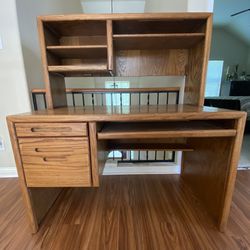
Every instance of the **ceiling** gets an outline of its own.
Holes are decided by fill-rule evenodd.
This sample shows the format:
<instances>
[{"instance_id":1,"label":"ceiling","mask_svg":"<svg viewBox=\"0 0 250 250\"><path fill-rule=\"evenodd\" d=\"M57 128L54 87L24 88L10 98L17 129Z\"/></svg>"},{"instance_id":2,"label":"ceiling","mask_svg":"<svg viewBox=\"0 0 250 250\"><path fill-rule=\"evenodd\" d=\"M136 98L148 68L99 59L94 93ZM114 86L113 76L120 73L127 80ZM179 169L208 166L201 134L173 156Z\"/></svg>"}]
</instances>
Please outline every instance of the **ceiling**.
<instances>
[{"instance_id":1,"label":"ceiling","mask_svg":"<svg viewBox=\"0 0 250 250\"><path fill-rule=\"evenodd\" d=\"M242 10L250 8L250 0L215 0L214 3L214 25L218 27L222 27L226 29L237 36L242 40L249 46L250 46L250 11L234 17L229 16L236 12L242 11Z\"/></svg>"}]
</instances>

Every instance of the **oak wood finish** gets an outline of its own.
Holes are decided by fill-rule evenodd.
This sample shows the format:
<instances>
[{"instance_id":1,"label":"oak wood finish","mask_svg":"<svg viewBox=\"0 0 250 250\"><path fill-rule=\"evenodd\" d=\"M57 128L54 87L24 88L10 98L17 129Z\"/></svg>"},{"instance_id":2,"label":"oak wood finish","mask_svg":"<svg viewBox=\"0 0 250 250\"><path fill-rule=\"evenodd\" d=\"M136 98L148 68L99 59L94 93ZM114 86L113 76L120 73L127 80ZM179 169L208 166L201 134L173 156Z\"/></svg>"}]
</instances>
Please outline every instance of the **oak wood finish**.
<instances>
[{"instance_id":1,"label":"oak wood finish","mask_svg":"<svg viewBox=\"0 0 250 250\"><path fill-rule=\"evenodd\" d=\"M174 34L125 34L113 35L114 43L116 50L143 50L148 49L146 50L153 49L188 49L198 43L204 38L205 34L203 33L179 33Z\"/></svg>"},{"instance_id":2,"label":"oak wood finish","mask_svg":"<svg viewBox=\"0 0 250 250\"><path fill-rule=\"evenodd\" d=\"M203 203L208 211L213 215L216 220L221 231L225 231L231 204L231 202L238 163L240 153L245 121L246 117L244 115L242 118L238 119L235 126L237 133L235 137L229 138L215 138L199 140L191 138L186 141L195 150L189 154L185 152L183 153L182 166L182 176Z\"/></svg>"},{"instance_id":3,"label":"oak wood finish","mask_svg":"<svg viewBox=\"0 0 250 250\"><path fill-rule=\"evenodd\" d=\"M228 137L236 135L236 129L221 128L213 124L199 121L188 122L184 122L178 121L179 122L155 123L110 123L104 125L102 129L98 134L98 139L102 140L105 139L131 139L138 138L136 139L145 138L161 138L184 137L200 137L198 138L207 137Z\"/></svg>"},{"instance_id":4,"label":"oak wood finish","mask_svg":"<svg viewBox=\"0 0 250 250\"><path fill-rule=\"evenodd\" d=\"M187 81L185 91L185 104L203 105L206 72L211 36L211 13L166 13L144 14L128 14L66 15L44 16L38 17L45 81L48 85L46 89L49 108L57 107L61 105L66 107L65 83L56 84L57 88L53 87L55 81L63 81L64 77L81 76L105 76L109 75L120 76L158 76L167 75L186 76ZM57 80L49 79L55 74L60 74Z\"/></svg>"},{"instance_id":5,"label":"oak wood finish","mask_svg":"<svg viewBox=\"0 0 250 250\"><path fill-rule=\"evenodd\" d=\"M80 137L89 135L88 134L87 129L87 124L85 123L20 123L16 124L16 133L18 137L56 137L61 136L59 137L68 136L80 136Z\"/></svg>"},{"instance_id":6,"label":"oak wood finish","mask_svg":"<svg viewBox=\"0 0 250 250\"><path fill-rule=\"evenodd\" d=\"M89 125L89 130L90 146L91 158L92 174L93 186L97 188L100 184L100 178L99 178L103 171L104 166L107 159L107 157L109 150L106 142L98 142L97 139L97 134L100 130L102 126L101 122L98 124L94 122L90 122Z\"/></svg>"},{"instance_id":7,"label":"oak wood finish","mask_svg":"<svg viewBox=\"0 0 250 250\"><path fill-rule=\"evenodd\" d=\"M107 61L108 66L108 70L112 72L114 69L114 65L113 60L114 62L113 45L113 38L112 40L113 35L113 31L112 22L111 20L107 20L106 26L107 32L107 51L108 57Z\"/></svg>"},{"instance_id":8,"label":"oak wood finish","mask_svg":"<svg viewBox=\"0 0 250 250\"><path fill-rule=\"evenodd\" d=\"M211 16L211 13L206 12L194 13L181 12L177 13L172 13L168 12L169 13L135 13L127 14L129 13L124 14L120 13L108 14L78 14L56 15L47 15L39 16L38 19L40 19L44 21L45 22L52 22L73 21L96 20L105 20L109 19L116 20L132 20L136 19L141 20L155 20L168 19L172 21L176 21L180 20L184 21L179 25L180 29L185 21L192 20L196 21L201 19L204 20ZM193 27L192 25L191 28Z\"/></svg>"},{"instance_id":9,"label":"oak wood finish","mask_svg":"<svg viewBox=\"0 0 250 250\"><path fill-rule=\"evenodd\" d=\"M103 62L99 63L93 62L95 63L91 63L80 65L81 64L72 66L70 65L62 65L52 66L48 66L48 70L49 72L60 73L64 74L65 76L69 76L73 74L71 73L77 73L79 74L83 72L85 74L92 74L93 72L98 73L102 73L107 71L107 64Z\"/></svg>"},{"instance_id":10,"label":"oak wood finish","mask_svg":"<svg viewBox=\"0 0 250 250\"><path fill-rule=\"evenodd\" d=\"M58 201L48 214L38 233L34 235L30 234L28 220L23 216L25 212L17 179L0 179L0 249L7 249L113 249L136 249L140 250L163 249L219 249L238 250L250 248L250 221L249 217L250 195L250 171L238 171L235 190L227 230L223 234L217 231L211 219L204 212L204 208L200 206L187 185L178 175L116 176L103 176L102 185L97 189L86 189L79 188L69 189Z\"/></svg>"},{"instance_id":11,"label":"oak wood finish","mask_svg":"<svg viewBox=\"0 0 250 250\"><path fill-rule=\"evenodd\" d=\"M82 92L87 93L107 93L111 92L118 93L134 93L138 92L142 93L162 92L174 91L178 92L180 91L180 87L161 87L157 88L151 87L153 88L127 88L129 89L121 88L78 88L66 88L66 93L73 93L71 92L80 93ZM32 93L46 93L45 89L35 88L36 89L32 89Z\"/></svg>"},{"instance_id":12,"label":"oak wood finish","mask_svg":"<svg viewBox=\"0 0 250 250\"><path fill-rule=\"evenodd\" d=\"M133 142L133 141L130 143L129 144L130 140L126 141L129 143L120 143L119 140L109 140L108 143L108 149L112 151L113 150L160 150L179 151L193 151L193 149L188 145L184 143L159 143L155 142L149 143L145 143Z\"/></svg>"},{"instance_id":13,"label":"oak wood finish","mask_svg":"<svg viewBox=\"0 0 250 250\"><path fill-rule=\"evenodd\" d=\"M230 207L246 114L241 112L202 107L204 96L206 71L211 37L212 17L210 13L161 13L159 14L133 14L63 15L38 17L38 23L47 101L50 110L40 111L27 114L9 117L10 130L20 174L21 185L28 209L33 232L38 229L38 224L57 196L60 191L48 189L44 192L34 187L100 186L99 175L102 171L108 151L113 146L125 147L124 140L137 142L134 147L148 148L151 139L156 141L151 147L171 147L184 151L182 178L191 187L205 207L207 212L213 216L221 231L225 229ZM107 245L115 248L134 249L145 244L151 248L161 249L180 236L182 240L177 248L182 248L190 242L186 234L179 234L179 228L184 227L176 222L170 224L169 220L176 209L180 216L177 220L186 222L187 231L193 231L198 220L190 221L190 212L186 211L187 205L191 200L191 192L187 203L180 192L189 192L187 185L173 187L173 183L166 188L174 193L168 199L163 192L165 184L161 183L157 194L151 187L155 185L150 178L148 183L140 182L137 188L143 195L134 200L135 189L119 189L113 188L118 199L108 196L106 218L103 223L102 208L100 213L99 206L105 199L99 195L93 198L94 209L83 218L92 233L78 243L74 239L75 248L90 246L95 249L102 247L100 242L104 242L100 225L108 224L108 235L117 235ZM106 74L121 76L150 76L169 75L186 76L184 103L197 105L129 106L65 108L51 109L60 106L66 106L65 76L105 75ZM142 227L132 226L140 220L147 230L142 239L138 233ZM62 230L65 234L80 227L80 231L85 230L78 224L72 227L68 225ZM156 210L161 217L160 221L156 214L142 214L145 202L149 211ZM34 124L44 123L44 126L34 130ZM168 203L180 202L173 210ZM198 233L196 246L200 244L202 235ZM158 205L160 198L168 204L167 208L162 204ZM139 245L134 238L134 234L139 236ZM119 237L123 240L123 246L118 242ZM186 146L177 144L180 139ZM38 137L30 137L36 133L40 133ZM114 212L108 208L114 204ZM138 218L132 219L134 211ZM130 241L124 240L126 234ZM123 193L126 199L120 199ZM61 246L55 244L52 249ZM202 238L207 242L207 235ZM176 245L171 243L171 250ZM134 204L138 206L133 212ZM126 226L120 228L119 223ZM82 221L79 215L77 221ZM91 221L86 222L89 216ZM67 127L66 123L73 125Z\"/></svg>"},{"instance_id":14,"label":"oak wood finish","mask_svg":"<svg viewBox=\"0 0 250 250\"><path fill-rule=\"evenodd\" d=\"M209 16L206 23L205 32L205 39L204 43L200 43L190 49L188 53L189 63L187 64L186 73L187 78L185 88L184 103L189 104L198 105L200 106L204 104L204 100L205 88L207 68L210 51L211 38L212 34L212 16Z\"/></svg>"},{"instance_id":15,"label":"oak wood finish","mask_svg":"<svg viewBox=\"0 0 250 250\"><path fill-rule=\"evenodd\" d=\"M116 51L116 76L153 76L158 75L162 76L167 75L181 76L185 75L185 70L187 65L188 59L188 51L180 49L176 50L173 49L169 50L120 50Z\"/></svg>"},{"instance_id":16,"label":"oak wood finish","mask_svg":"<svg viewBox=\"0 0 250 250\"><path fill-rule=\"evenodd\" d=\"M59 75L55 75L49 74L47 67L48 67L48 63L46 51L46 42L49 40L47 39L51 40L52 35L44 35L48 33L46 28L45 30L42 22L41 19L37 20L40 45L42 63L43 69L43 73L46 91L46 99L48 108L51 109L62 106L67 106L67 102L65 92L65 81L63 76Z\"/></svg>"},{"instance_id":17,"label":"oak wood finish","mask_svg":"<svg viewBox=\"0 0 250 250\"><path fill-rule=\"evenodd\" d=\"M158 143L165 143L172 138L183 140L194 151L184 152L183 171L183 176L194 190L194 192L198 190L198 196L207 207L207 211L213 215L221 230L223 230L222 223L225 227L230 204L230 198L233 188L233 177L239 155L239 149L242 139L243 128L246 117L245 112L239 112L214 108L202 107L187 105L156 106L106 107L59 108L59 109L38 111L21 115L7 117L9 121L18 125L27 123L29 128L34 128L33 123L55 123L58 129L58 124L88 123L89 145L84 137L61 137L27 138L19 138L18 142L20 146L23 168L28 186L52 186L76 186L80 185L89 186L100 186L99 175L102 171L108 153L110 143L120 145L113 139L124 140L136 139L146 147L150 139ZM91 166L92 183L87 183L86 179L91 175L80 169L80 166ZM198 185L196 181L197 175L204 176L206 185ZM216 191L215 202L211 202L213 196L206 190L207 186ZM66 155L69 144L77 150ZM86 164L88 157L90 157L91 165ZM60 178L56 179L54 175L55 171ZM69 168L77 166L77 171ZM45 173L43 166L49 167ZM216 152L213 157L213 144ZM69 176L63 175L69 170ZM38 178L37 173L45 178ZM204 161L205 167L199 164ZM25 144L28 139L31 144ZM178 143L174 139L171 143ZM80 141L78 145L74 140ZM65 152L66 162L63 157ZM49 160L44 163L44 158ZM47 153L47 147L51 150ZM72 141L67 143L63 140ZM16 133L11 136L16 137Z\"/></svg>"},{"instance_id":18,"label":"oak wood finish","mask_svg":"<svg viewBox=\"0 0 250 250\"><path fill-rule=\"evenodd\" d=\"M47 50L57 56L61 58L72 58L81 59L82 57L90 59L93 58L105 58L107 55L107 46L105 45L71 45L67 46L47 46Z\"/></svg>"},{"instance_id":19,"label":"oak wood finish","mask_svg":"<svg viewBox=\"0 0 250 250\"><path fill-rule=\"evenodd\" d=\"M144 121L176 121L181 120L185 121L194 120L214 120L218 119L221 120L225 119L229 122L233 119L238 119L245 116L245 112L222 109L211 107L188 105L177 105L167 105L123 106L124 107L116 106L94 106L60 108L52 110L42 110L30 112L18 115L12 115L8 116L8 119L16 123L23 122L29 123L38 122L98 122L96 121L102 122L115 121L119 122L124 121L128 122L137 121L143 122Z\"/></svg>"},{"instance_id":20,"label":"oak wood finish","mask_svg":"<svg viewBox=\"0 0 250 250\"><path fill-rule=\"evenodd\" d=\"M26 182L28 187L56 187L91 186L91 180L89 156L89 144L88 139L84 138L44 138L40 137L38 138L29 138L19 139L19 144L20 150Z\"/></svg>"},{"instance_id":21,"label":"oak wood finish","mask_svg":"<svg viewBox=\"0 0 250 250\"><path fill-rule=\"evenodd\" d=\"M17 170L19 179L19 183L22 193L22 197L26 208L26 212L29 220L29 225L32 233L36 233L38 229L39 224L47 213L50 208L61 193L63 189L46 188L42 190L36 189L38 191L33 191L32 189L28 188L26 183L24 171L22 165L22 161L19 149L19 144L16 135L14 123L7 119L8 127L10 133L10 137L12 145Z\"/></svg>"}]
</instances>

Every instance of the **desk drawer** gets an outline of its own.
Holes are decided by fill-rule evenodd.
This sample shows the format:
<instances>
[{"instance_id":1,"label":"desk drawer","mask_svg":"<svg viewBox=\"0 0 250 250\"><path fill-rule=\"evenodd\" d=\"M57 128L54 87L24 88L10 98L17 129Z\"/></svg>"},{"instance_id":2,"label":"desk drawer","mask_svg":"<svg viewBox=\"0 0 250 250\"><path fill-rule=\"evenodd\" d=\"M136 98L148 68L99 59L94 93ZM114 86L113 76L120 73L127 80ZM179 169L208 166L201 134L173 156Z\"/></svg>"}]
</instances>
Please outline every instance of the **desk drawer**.
<instances>
[{"instance_id":1,"label":"desk drawer","mask_svg":"<svg viewBox=\"0 0 250 250\"><path fill-rule=\"evenodd\" d=\"M44 136L42 137L63 136L87 136L87 124L85 123L17 123L16 125L16 129L17 137L39 137Z\"/></svg>"},{"instance_id":2,"label":"desk drawer","mask_svg":"<svg viewBox=\"0 0 250 250\"><path fill-rule=\"evenodd\" d=\"M27 186L32 187L58 187L91 186L91 179L89 155L89 147L87 138L23 138L19 140L19 145Z\"/></svg>"}]
</instances>

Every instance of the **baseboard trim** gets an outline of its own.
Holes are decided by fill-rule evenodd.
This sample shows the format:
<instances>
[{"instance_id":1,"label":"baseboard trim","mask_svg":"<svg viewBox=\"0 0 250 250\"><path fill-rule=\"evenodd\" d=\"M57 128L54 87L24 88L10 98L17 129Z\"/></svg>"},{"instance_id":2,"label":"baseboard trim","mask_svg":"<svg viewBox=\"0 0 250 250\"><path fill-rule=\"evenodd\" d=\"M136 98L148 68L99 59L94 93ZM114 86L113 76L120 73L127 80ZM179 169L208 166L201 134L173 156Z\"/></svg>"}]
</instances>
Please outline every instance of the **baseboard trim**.
<instances>
[{"instance_id":1,"label":"baseboard trim","mask_svg":"<svg viewBox=\"0 0 250 250\"><path fill-rule=\"evenodd\" d=\"M0 167L0 178L14 178L18 177L17 171L15 167Z\"/></svg>"}]
</instances>

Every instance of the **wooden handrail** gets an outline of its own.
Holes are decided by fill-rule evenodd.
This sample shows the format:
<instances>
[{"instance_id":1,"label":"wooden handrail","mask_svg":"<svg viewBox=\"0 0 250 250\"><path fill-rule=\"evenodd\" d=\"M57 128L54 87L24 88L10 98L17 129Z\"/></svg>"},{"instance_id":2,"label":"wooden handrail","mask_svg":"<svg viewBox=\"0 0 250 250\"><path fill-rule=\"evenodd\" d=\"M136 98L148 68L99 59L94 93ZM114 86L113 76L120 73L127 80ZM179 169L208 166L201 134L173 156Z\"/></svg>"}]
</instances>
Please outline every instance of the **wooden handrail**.
<instances>
[{"instance_id":1,"label":"wooden handrail","mask_svg":"<svg viewBox=\"0 0 250 250\"><path fill-rule=\"evenodd\" d=\"M161 87L159 88L66 88L66 93L83 93L81 92L88 93L149 93L154 92L158 93L163 92L178 92L180 91L180 87ZM41 89L37 88L36 89L32 89L32 93L42 94L46 92L45 89L39 88Z\"/></svg>"}]
</instances>

